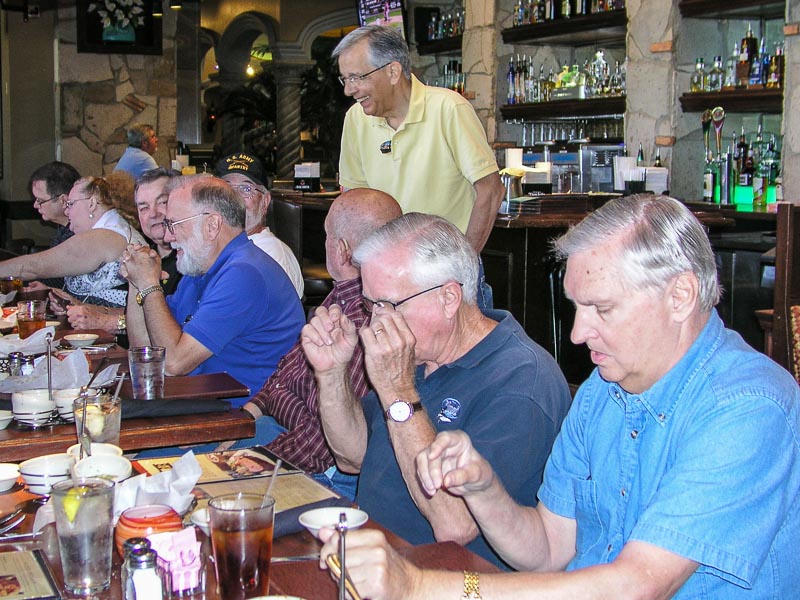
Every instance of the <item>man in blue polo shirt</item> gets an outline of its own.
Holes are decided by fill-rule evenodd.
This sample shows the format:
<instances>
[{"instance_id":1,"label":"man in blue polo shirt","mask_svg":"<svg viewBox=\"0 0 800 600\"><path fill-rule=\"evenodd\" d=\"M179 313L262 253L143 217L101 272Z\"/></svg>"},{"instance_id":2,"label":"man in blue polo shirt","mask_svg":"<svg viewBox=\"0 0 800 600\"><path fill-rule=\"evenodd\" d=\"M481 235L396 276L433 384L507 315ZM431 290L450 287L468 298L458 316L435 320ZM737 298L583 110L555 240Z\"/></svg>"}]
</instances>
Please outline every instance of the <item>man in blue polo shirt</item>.
<instances>
[{"instance_id":1,"label":"man in blue polo shirt","mask_svg":"<svg viewBox=\"0 0 800 600\"><path fill-rule=\"evenodd\" d=\"M245 207L239 195L224 181L209 176L179 177L170 188L165 223L165 238L177 251L177 267L183 276L174 294L165 299L160 285L161 265L158 254L146 247L130 246L124 254L122 272L130 284L127 309L127 326L131 346L156 345L166 347L166 372L173 375L227 372L252 390L257 390L275 369L280 358L293 346L304 323L302 306L292 284L281 267L252 243L244 233ZM241 406L247 398L234 400L234 406Z\"/></svg>"}]
</instances>

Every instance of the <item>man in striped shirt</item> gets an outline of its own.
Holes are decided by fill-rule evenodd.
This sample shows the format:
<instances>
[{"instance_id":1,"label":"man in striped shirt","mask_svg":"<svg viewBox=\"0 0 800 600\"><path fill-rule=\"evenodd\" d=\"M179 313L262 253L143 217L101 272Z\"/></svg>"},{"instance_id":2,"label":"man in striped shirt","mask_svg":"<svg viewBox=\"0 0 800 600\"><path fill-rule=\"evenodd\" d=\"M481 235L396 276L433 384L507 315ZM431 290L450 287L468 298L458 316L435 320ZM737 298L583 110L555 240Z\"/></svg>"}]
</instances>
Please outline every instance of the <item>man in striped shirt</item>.
<instances>
[{"instance_id":1,"label":"man in striped shirt","mask_svg":"<svg viewBox=\"0 0 800 600\"><path fill-rule=\"evenodd\" d=\"M318 391L313 371L308 364L299 341L281 360L276 370L256 395L244 406L256 419L265 415L271 415L278 424L288 429L266 446L272 451L350 498L354 496L357 476L344 474L337 470L323 433L317 409ZM327 308L336 303L359 329L366 322L368 315L363 306L360 271L352 262L352 255L358 244L375 230L403 213L392 196L366 187L345 192L332 203L325 221L327 268L334 280L334 289L322 304ZM362 348L358 345L348 366L351 388L357 397L364 397L369 390L364 365Z\"/></svg>"}]
</instances>

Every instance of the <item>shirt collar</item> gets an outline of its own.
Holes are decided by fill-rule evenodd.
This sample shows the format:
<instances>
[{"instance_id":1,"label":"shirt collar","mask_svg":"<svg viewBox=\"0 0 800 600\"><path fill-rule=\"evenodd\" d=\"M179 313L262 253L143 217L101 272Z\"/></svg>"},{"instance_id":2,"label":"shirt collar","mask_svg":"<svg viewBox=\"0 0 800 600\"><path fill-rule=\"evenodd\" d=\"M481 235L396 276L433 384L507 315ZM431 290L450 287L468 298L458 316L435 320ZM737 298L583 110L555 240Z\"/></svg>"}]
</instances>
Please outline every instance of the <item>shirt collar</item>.
<instances>
[{"instance_id":1,"label":"shirt collar","mask_svg":"<svg viewBox=\"0 0 800 600\"><path fill-rule=\"evenodd\" d=\"M362 292L362 286L360 277L355 277L357 278L339 281L334 281L333 285L335 295L338 301L349 302L357 298L360 299Z\"/></svg>"},{"instance_id":2,"label":"shirt collar","mask_svg":"<svg viewBox=\"0 0 800 600\"><path fill-rule=\"evenodd\" d=\"M715 309L713 309L706 324L688 350L673 368L647 390L638 396L647 412L660 424L665 425L674 412L678 404L682 399L683 391L705 365L722 341L724 326ZM611 384L609 390L612 396L618 391L624 398L631 398L635 396L626 392L616 384Z\"/></svg>"},{"instance_id":3,"label":"shirt collar","mask_svg":"<svg viewBox=\"0 0 800 600\"><path fill-rule=\"evenodd\" d=\"M424 117L426 86L422 84L412 73L411 78L411 91L408 111L403 122L404 126L406 124L420 122Z\"/></svg>"}]
</instances>

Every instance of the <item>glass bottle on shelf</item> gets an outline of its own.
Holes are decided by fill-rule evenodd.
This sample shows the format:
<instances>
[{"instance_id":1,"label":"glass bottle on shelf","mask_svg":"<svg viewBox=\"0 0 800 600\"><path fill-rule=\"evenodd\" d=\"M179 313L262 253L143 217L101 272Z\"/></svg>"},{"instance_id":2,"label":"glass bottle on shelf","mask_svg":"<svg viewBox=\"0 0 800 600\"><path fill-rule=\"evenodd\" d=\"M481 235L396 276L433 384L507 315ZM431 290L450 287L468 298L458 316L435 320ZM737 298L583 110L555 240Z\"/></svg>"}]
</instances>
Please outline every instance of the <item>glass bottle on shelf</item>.
<instances>
[{"instance_id":1,"label":"glass bottle on shelf","mask_svg":"<svg viewBox=\"0 0 800 600\"><path fill-rule=\"evenodd\" d=\"M508 90L507 93L507 104L511 105L515 103L515 79L516 73L514 64L513 55L509 58L509 66L506 77L507 79Z\"/></svg>"},{"instance_id":2,"label":"glass bottle on shelf","mask_svg":"<svg viewBox=\"0 0 800 600\"><path fill-rule=\"evenodd\" d=\"M561 0L561 17L565 19L570 19L572 16L572 5L571 0Z\"/></svg>"},{"instance_id":3,"label":"glass bottle on shelf","mask_svg":"<svg viewBox=\"0 0 800 600\"><path fill-rule=\"evenodd\" d=\"M707 152L703 174L703 201L708 202L714 202L714 193L716 186L716 170L711 149Z\"/></svg>"},{"instance_id":4,"label":"glass bottle on shelf","mask_svg":"<svg viewBox=\"0 0 800 600\"><path fill-rule=\"evenodd\" d=\"M741 57L749 63L749 67L751 67L758 53L758 41L752 30L751 23L748 21L748 29L741 43Z\"/></svg>"},{"instance_id":5,"label":"glass bottle on shelf","mask_svg":"<svg viewBox=\"0 0 800 600\"><path fill-rule=\"evenodd\" d=\"M783 83L784 58L783 53L783 48L781 44L776 44L776 49L775 54L771 57L767 77L766 87L772 89L782 87Z\"/></svg>"},{"instance_id":6,"label":"glass bottle on shelf","mask_svg":"<svg viewBox=\"0 0 800 600\"><path fill-rule=\"evenodd\" d=\"M699 57L696 62L696 67L690 79L690 91L693 93L706 91L707 87L707 74L705 70L705 65L703 57Z\"/></svg>"},{"instance_id":7,"label":"glass bottle on shelf","mask_svg":"<svg viewBox=\"0 0 800 600\"><path fill-rule=\"evenodd\" d=\"M656 167L661 167L663 166L661 158L660 147L656 147L656 154L653 166Z\"/></svg>"},{"instance_id":8,"label":"glass bottle on shelf","mask_svg":"<svg viewBox=\"0 0 800 600\"><path fill-rule=\"evenodd\" d=\"M740 53L739 50L738 42L735 42L733 51L726 61L725 73L725 77L723 85L724 88L734 88L736 85L736 71Z\"/></svg>"},{"instance_id":9,"label":"glass bottle on shelf","mask_svg":"<svg viewBox=\"0 0 800 600\"><path fill-rule=\"evenodd\" d=\"M753 87L763 86L766 82L766 74L764 70L764 66L763 57L766 53L765 42L765 38L762 38L757 56L753 59L750 70L749 85Z\"/></svg>"},{"instance_id":10,"label":"glass bottle on shelf","mask_svg":"<svg viewBox=\"0 0 800 600\"><path fill-rule=\"evenodd\" d=\"M721 56L715 56L713 66L708 75L708 82L707 89L711 92L718 92L722 89L725 78L725 72L722 67L722 60Z\"/></svg>"},{"instance_id":11,"label":"glass bottle on shelf","mask_svg":"<svg viewBox=\"0 0 800 600\"><path fill-rule=\"evenodd\" d=\"M637 166L644 166L644 156L642 143L640 141L639 145L636 161Z\"/></svg>"}]
</instances>

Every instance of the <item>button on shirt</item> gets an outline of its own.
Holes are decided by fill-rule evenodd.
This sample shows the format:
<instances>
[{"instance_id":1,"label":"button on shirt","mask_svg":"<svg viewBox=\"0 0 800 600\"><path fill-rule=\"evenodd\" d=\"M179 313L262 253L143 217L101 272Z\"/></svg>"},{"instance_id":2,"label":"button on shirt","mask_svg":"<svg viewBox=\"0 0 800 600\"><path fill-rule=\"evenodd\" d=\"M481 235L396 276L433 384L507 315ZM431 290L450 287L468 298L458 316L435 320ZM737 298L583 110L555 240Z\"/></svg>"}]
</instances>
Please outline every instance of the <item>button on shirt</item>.
<instances>
[{"instance_id":1,"label":"button on shirt","mask_svg":"<svg viewBox=\"0 0 800 600\"><path fill-rule=\"evenodd\" d=\"M714 310L702 333L676 366L650 389L639 395L628 394L615 383L607 383L595 371L580 389L547 464L539 498L552 512L577 521L576 555L569 566L570 570L613 561L629 540L641 540L701 563L699 567L674 598L795 598L800 588L800 553L795 549L800 533L800 389L788 373L746 345L738 334L726 329Z\"/></svg>"}]
</instances>

